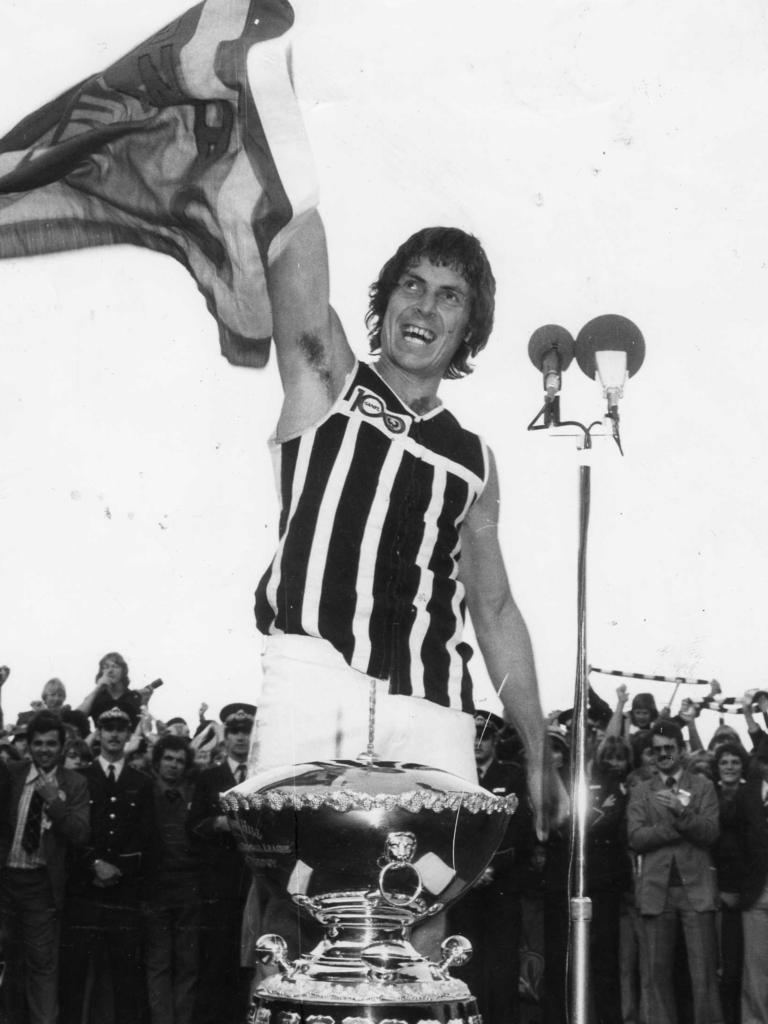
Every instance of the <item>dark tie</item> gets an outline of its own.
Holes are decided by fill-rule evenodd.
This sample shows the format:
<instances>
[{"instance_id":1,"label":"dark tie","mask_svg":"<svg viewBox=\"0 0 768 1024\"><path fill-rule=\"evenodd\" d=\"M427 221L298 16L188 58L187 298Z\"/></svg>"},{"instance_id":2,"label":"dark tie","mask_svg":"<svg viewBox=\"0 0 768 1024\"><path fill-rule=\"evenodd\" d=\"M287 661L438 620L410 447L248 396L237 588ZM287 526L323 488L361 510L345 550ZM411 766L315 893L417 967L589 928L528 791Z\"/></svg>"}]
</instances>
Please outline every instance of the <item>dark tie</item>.
<instances>
[{"instance_id":1,"label":"dark tie","mask_svg":"<svg viewBox=\"0 0 768 1024\"><path fill-rule=\"evenodd\" d=\"M108 784L111 788L115 786L116 781L115 770L115 765L110 763L108 767L108 771L107 778Z\"/></svg>"},{"instance_id":2,"label":"dark tie","mask_svg":"<svg viewBox=\"0 0 768 1024\"><path fill-rule=\"evenodd\" d=\"M245 781L246 775L246 767L244 764L240 764L236 770L235 774L236 782L238 785Z\"/></svg>"},{"instance_id":3,"label":"dark tie","mask_svg":"<svg viewBox=\"0 0 768 1024\"><path fill-rule=\"evenodd\" d=\"M665 781L666 788L673 792L676 790L676 780L673 776L668 776Z\"/></svg>"},{"instance_id":4,"label":"dark tie","mask_svg":"<svg viewBox=\"0 0 768 1024\"><path fill-rule=\"evenodd\" d=\"M27 817L22 836L21 845L26 853L32 855L38 849L40 842L43 809L44 801L39 792L35 791L32 796L28 810Z\"/></svg>"},{"instance_id":5,"label":"dark tie","mask_svg":"<svg viewBox=\"0 0 768 1024\"><path fill-rule=\"evenodd\" d=\"M165 794L167 801L173 804L180 799L181 795L180 791L175 788L170 788L166 790Z\"/></svg>"}]
</instances>

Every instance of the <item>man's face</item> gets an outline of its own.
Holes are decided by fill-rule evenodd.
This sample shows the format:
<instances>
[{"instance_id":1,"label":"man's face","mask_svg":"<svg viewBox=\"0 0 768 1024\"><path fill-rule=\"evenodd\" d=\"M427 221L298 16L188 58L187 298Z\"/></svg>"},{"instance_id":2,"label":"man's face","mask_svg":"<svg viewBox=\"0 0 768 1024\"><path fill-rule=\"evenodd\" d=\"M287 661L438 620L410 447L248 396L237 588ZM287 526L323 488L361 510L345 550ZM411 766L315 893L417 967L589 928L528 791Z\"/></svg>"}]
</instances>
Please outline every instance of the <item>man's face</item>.
<instances>
[{"instance_id":1,"label":"man's face","mask_svg":"<svg viewBox=\"0 0 768 1024\"><path fill-rule=\"evenodd\" d=\"M495 753L495 744L496 734L494 730L490 729L482 729L478 728L476 733L475 746L475 758L477 763L481 765L492 759Z\"/></svg>"},{"instance_id":2,"label":"man's face","mask_svg":"<svg viewBox=\"0 0 768 1024\"><path fill-rule=\"evenodd\" d=\"M250 727L246 725L236 725L226 731L225 740L227 755L235 760L244 761L247 757L250 744Z\"/></svg>"},{"instance_id":3,"label":"man's face","mask_svg":"<svg viewBox=\"0 0 768 1024\"><path fill-rule=\"evenodd\" d=\"M402 274L390 297L381 325L381 359L410 374L418 376L441 379L459 346L466 337L472 302L470 286L462 274L449 266L438 266L423 257Z\"/></svg>"},{"instance_id":4,"label":"man's face","mask_svg":"<svg viewBox=\"0 0 768 1024\"><path fill-rule=\"evenodd\" d=\"M158 767L158 776L164 782L170 784L178 783L183 778L186 768L186 756L184 750L165 750L162 755Z\"/></svg>"},{"instance_id":5,"label":"man's face","mask_svg":"<svg viewBox=\"0 0 768 1024\"><path fill-rule=\"evenodd\" d=\"M122 756L129 737L129 725L121 720L102 724L99 729L102 755L108 759L117 759Z\"/></svg>"},{"instance_id":6,"label":"man's face","mask_svg":"<svg viewBox=\"0 0 768 1024\"><path fill-rule=\"evenodd\" d=\"M651 745L656 766L665 775L673 774L680 768L682 753L675 739L667 736L653 736Z\"/></svg>"},{"instance_id":7,"label":"man's face","mask_svg":"<svg viewBox=\"0 0 768 1024\"><path fill-rule=\"evenodd\" d=\"M44 772L48 772L58 763L62 748L59 736L55 729L44 733L35 733L29 743L29 749L33 762L38 769Z\"/></svg>"}]
</instances>

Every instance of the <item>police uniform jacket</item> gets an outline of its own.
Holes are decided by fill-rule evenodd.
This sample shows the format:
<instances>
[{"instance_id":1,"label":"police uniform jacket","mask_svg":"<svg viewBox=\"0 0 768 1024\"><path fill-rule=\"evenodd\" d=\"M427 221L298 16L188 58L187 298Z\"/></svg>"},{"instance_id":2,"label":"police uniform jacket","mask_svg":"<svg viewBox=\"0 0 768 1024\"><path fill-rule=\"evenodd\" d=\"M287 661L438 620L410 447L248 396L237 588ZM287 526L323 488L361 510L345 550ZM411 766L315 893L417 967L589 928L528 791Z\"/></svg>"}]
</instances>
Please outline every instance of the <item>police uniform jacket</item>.
<instances>
[{"instance_id":1,"label":"police uniform jacket","mask_svg":"<svg viewBox=\"0 0 768 1024\"><path fill-rule=\"evenodd\" d=\"M98 760L81 770L88 783L90 806L91 840L80 859L73 880L73 889L82 891L92 885L95 877L93 867L95 860L102 860L115 865L122 871L122 877L119 884L131 888L139 883L152 842L154 827L154 808L153 783L150 777L125 764L115 783L111 786Z\"/></svg>"},{"instance_id":2,"label":"police uniform jacket","mask_svg":"<svg viewBox=\"0 0 768 1024\"><path fill-rule=\"evenodd\" d=\"M216 830L214 825L215 819L223 814L219 799L222 794L236 785L236 781L227 761L202 771L197 780L188 819L188 828L193 841L192 848L202 861L202 874L201 885L203 898L243 899L250 880L250 875L238 847L238 839L233 833Z\"/></svg>"}]
</instances>

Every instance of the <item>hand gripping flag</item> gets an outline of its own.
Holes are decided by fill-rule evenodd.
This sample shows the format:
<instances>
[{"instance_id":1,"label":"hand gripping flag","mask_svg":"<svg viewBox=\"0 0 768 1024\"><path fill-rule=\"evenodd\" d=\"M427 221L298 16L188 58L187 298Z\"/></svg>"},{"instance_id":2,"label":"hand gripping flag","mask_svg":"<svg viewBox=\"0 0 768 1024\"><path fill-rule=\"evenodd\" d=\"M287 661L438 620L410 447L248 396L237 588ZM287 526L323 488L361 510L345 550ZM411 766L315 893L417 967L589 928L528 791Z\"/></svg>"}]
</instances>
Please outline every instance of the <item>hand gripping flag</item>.
<instances>
[{"instance_id":1,"label":"hand gripping flag","mask_svg":"<svg viewBox=\"0 0 768 1024\"><path fill-rule=\"evenodd\" d=\"M272 322L265 271L270 243L285 224L316 203L313 164L290 77L286 33L294 21L288 0L204 0L100 74L92 76L18 123L0 142L0 259L108 244L131 243L172 255L191 272L218 324L222 354L233 364L263 366L268 359Z\"/></svg>"}]
</instances>

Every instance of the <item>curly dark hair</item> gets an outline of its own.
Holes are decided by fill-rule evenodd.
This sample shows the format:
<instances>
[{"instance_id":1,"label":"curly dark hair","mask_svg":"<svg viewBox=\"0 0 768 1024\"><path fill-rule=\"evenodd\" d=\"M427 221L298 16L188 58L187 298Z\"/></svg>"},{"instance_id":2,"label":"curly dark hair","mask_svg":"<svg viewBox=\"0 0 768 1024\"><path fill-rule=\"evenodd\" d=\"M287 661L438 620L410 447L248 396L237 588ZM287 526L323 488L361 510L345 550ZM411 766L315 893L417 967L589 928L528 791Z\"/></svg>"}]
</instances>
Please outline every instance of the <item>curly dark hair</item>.
<instances>
[{"instance_id":1,"label":"curly dark hair","mask_svg":"<svg viewBox=\"0 0 768 1024\"><path fill-rule=\"evenodd\" d=\"M186 770L189 770L194 760L194 752L191 748L189 739L172 734L165 734L157 740L152 749L152 763L154 768L158 767L163 755L167 751L183 751L185 755L186 765Z\"/></svg>"},{"instance_id":2,"label":"curly dark hair","mask_svg":"<svg viewBox=\"0 0 768 1024\"><path fill-rule=\"evenodd\" d=\"M369 287L369 305L365 319L371 352L378 350L381 343L381 323L392 293L402 275L414 266L420 259L425 258L437 266L447 266L462 274L471 288L471 304L468 332L455 354L445 374L445 379L458 379L471 373L473 368L469 360L485 347L493 327L496 283L487 257L478 239L458 228L432 227L422 229L407 239L384 265L377 280Z\"/></svg>"}]
</instances>

